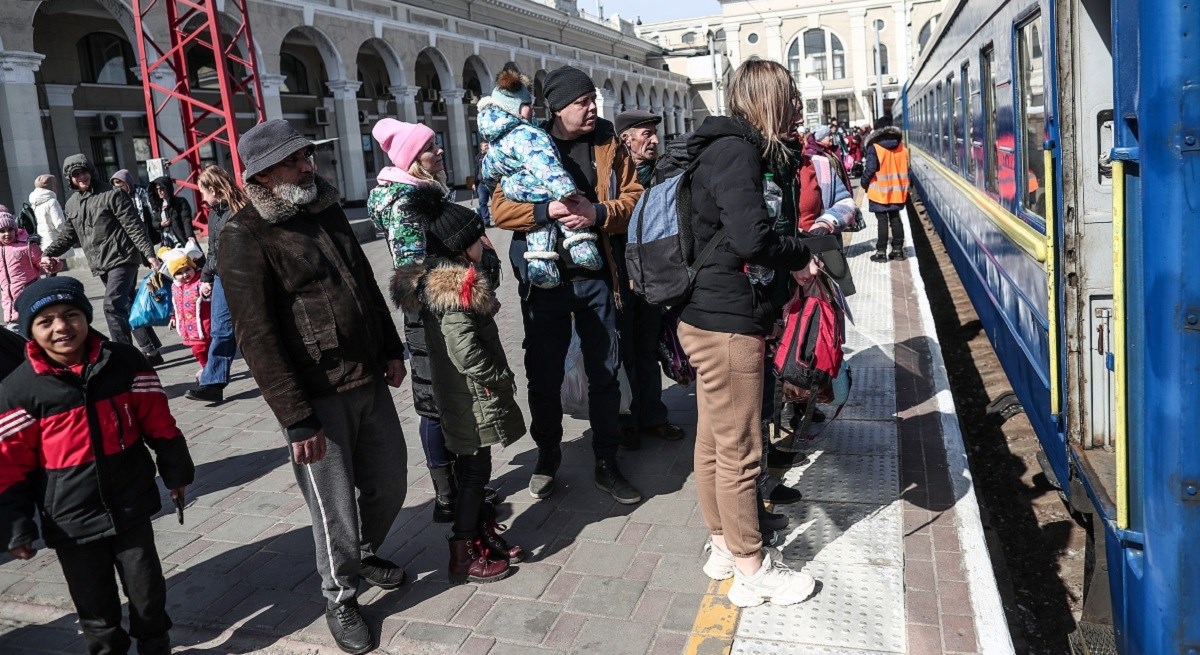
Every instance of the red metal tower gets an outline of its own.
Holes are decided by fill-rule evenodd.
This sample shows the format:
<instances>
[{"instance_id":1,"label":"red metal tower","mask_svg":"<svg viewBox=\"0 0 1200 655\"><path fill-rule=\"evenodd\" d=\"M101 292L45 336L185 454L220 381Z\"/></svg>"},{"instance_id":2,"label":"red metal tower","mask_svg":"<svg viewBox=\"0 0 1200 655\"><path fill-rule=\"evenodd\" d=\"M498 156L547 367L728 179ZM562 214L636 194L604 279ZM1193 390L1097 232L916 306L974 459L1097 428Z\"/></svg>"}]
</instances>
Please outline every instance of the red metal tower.
<instances>
[{"instance_id":1,"label":"red metal tower","mask_svg":"<svg viewBox=\"0 0 1200 655\"><path fill-rule=\"evenodd\" d=\"M166 143L175 154L167 160L170 165L185 161L191 170L185 179L175 181L180 186L195 191L201 167L201 148L211 143L229 148L234 177L240 181L243 168L237 149L236 98L245 98L255 115L255 123L265 120L265 115L246 0L227 0L223 3L229 11L224 15L237 23L237 29L230 38L222 33L218 0L133 0L139 63L146 107L152 158L161 158L160 143ZM211 93L205 93L206 101L195 97L187 55L196 47L208 55L199 61L211 61L217 78L216 101L211 101ZM182 144L161 131L160 120L171 108L171 101L177 101L182 121ZM145 24L153 12L164 10L166 15L168 44L164 45L147 38ZM169 72L174 81L171 87L158 83L163 72ZM196 193L196 204L206 218L206 212Z\"/></svg>"}]
</instances>

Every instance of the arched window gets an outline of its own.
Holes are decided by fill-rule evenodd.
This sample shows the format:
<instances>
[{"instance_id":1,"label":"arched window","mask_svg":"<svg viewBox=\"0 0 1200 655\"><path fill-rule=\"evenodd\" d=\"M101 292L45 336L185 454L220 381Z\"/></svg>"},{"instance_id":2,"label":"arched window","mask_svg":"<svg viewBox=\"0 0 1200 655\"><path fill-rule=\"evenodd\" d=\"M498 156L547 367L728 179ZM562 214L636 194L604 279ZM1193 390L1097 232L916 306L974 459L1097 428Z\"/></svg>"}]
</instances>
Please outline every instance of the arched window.
<instances>
[{"instance_id":1,"label":"arched window","mask_svg":"<svg viewBox=\"0 0 1200 655\"><path fill-rule=\"evenodd\" d=\"M721 41L726 40L726 34L725 29L722 28L717 31L714 36L714 40Z\"/></svg>"},{"instance_id":2,"label":"arched window","mask_svg":"<svg viewBox=\"0 0 1200 655\"><path fill-rule=\"evenodd\" d=\"M845 55L842 43L838 37L820 28L813 28L803 33L802 37L793 41L788 53L788 66L795 80L800 83L806 75L812 75L821 80L845 78ZM803 57L801 53L801 42L803 42Z\"/></svg>"},{"instance_id":3,"label":"arched window","mask_svg":"<svg viewBox=\"0 0 1200 655\"><path fill-rule=\"evenodd\" d=\"M923 25L919 32L918 41L918 53L923 52L924 48L931 37L933 29L936 27L940 14L936 14L928 21Z\"/></svg>"},{"instance_id":4,"label":"arched window","mask_svg":"<svg viewBox=\"0 0 1200 655\"><path fill-rule=\"evenodd\" d=\"M218 73L216 69L214 59L211 51L202 47L193 47L188 51L186 56L190 78L189 82L192 89L215 89L219 87Z\"/></svg>"},{"instance_id":5,"label":"arched window","mask_svg":"<svg viewBox=\"0 0 1200 655\"><path fill-rule=\"evenodd\" d=\"M96 32L84 36L77 44L78 55L81 66L82 82L89 83L123 85L134 85L138 83L131 69L137 65L130 44L122 37L110 33Z\"/></svg>"},{"instance_id":6,"label":"arched window","mask_svg":"<svg viewBox=\"0 0 1200 655\"><path fill-rule=\"evenodd\" d=\"M285 93L305 95L311 95L307 70L306 66L296 57L288 53L280 53L280 73L286 77L281 93Z\"/></svg>"},{"instance_id":7,"label":"arched window","mask_svg":"<svg viewBox=\"0 0 1200 655\"><path fill-rule=\"evenodd\" d=\"M889 75L889 65L888 50L886 44L880 43L878 46L878 51L874 52L873 62L874 66L874 73L878 75Z\"/></svg>"},{"instance_id":8,"label":"arched window","mask_svg":"<svg viewBox=\"0 0 1200 655\"><path fill-rule=\"evenodd\" d=\"M681 37L682 44L691 44L695 43L697 35L695 31L685 32Z\"/></svg>"}]
</instances>

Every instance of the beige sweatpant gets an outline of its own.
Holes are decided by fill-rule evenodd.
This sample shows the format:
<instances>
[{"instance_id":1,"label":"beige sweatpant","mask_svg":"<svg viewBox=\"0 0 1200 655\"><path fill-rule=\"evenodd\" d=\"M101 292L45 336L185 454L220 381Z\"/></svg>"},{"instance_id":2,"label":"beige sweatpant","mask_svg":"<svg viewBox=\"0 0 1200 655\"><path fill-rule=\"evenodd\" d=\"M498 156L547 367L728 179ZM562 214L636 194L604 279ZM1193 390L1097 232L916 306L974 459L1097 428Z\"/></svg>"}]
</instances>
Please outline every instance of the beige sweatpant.
<instances>
[{"instance_id":1,"label":"beige sweatpant","mask_svg":"<svg viewBox=\"0 0 1200 655\"><path fill-rule=\"evenodd\" d=\"M762 399L765 344L764 337L706 331L681 321L677 332L681 343L697 373L697 433L694 461L699 502L706 525L712 535L724 535L728 550L736 556L747 557L757 554L762 546L757 510L756 481L761 465L762 444L760 418Z\"/></svg>"}]
</instances>

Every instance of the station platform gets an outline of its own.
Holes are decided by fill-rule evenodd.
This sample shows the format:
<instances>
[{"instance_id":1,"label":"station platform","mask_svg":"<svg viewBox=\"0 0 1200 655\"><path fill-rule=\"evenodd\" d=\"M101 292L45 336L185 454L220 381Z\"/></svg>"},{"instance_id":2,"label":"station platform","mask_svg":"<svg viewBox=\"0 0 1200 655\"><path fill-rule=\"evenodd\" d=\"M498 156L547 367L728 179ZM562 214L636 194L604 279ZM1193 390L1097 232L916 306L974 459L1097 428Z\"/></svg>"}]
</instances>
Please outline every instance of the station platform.
<instances>
[{"instance_id":1,"label":"station platform","mask_svg":"<svg viewBox=\"0 0 1200 655\"><path fill-rule=\"evenodd\" d=\"M705 538L691 473L695 419L694 390L671 386L663 393L674 421L688 433L681 443L645 438L641 450L620 452L622 469L647 497L639 506L622 506L594 488L585 417L566 417L564 453L558 488L550 499L536 501L525 491L536 457L529 437L495 454L494 479L506 498L501 510L508 538L533 553L512 577L494 584L450 586L446 578L446 525L431 523L432 486L423 463L408 383L394 392L408 447L406 504L380 555L405 566L411 581L396 591L364 590L359 599L382 653L665 655L819 655L1011 653L1013 649L988 555L955 411L921 278L911 245L903 262L871 263L875 219L868 214L868 230L847 237L847 252L858 291L848 299L856 321L848 328L847 359L854 373L854 392L842 415L807 445L809 463L782 473L784 481L805 493L801 502L775 509L792 517L782 549L787 562L819 579L818 594L798 606L737 609L723 597L729 583L710 582L701 571ZM214 408L182 398L198 371L188 349L163 328L166 363L159 371L198 468L183 526L166 510L153 521L164 566L176 653L339 653L325 626L307 509L297 489L277 425L240 359L223 405ZM0 558L0 653L85 653L62 575L52 551L43 550L29 562ZM520 313L514 281L506 269L499 322L510 362L523 387ZM390 273L383 243L364 244L382 287ZM80 275L98 308L103 289L84 271ZM507 252L508 234L490 229L499 252Z\"/></svg>"}]
</instances>

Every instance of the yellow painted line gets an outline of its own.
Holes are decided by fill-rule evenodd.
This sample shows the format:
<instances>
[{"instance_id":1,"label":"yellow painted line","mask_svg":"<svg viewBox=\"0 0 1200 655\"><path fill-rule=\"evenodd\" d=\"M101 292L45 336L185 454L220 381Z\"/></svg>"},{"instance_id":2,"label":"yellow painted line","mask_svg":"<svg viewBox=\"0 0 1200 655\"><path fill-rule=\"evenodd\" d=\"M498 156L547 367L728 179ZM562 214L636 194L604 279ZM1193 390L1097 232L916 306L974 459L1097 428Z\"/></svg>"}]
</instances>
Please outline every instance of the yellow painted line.
<instances>
[{"instance_id":1,"label":"yellow painted line","mask_svg":"<svg viewBox=\"0 0 1200 655\"><path fill-rule=\"evenodd\" d=\"M1044 236L1036 230L1008 211L986 194L960 177L957 173L946 167L927 153L915 146L907 145L909 149L921 157L965 194L972 198L973 204L981 210L989 220L1008 236L1011 241L1041 264L1047 261L1047 250Z\"/></svg>"},{"instance_id":2,"label":"yellow painted line","mask_svg":"<svg viewBox=\"0 0 1200 655\"><path fill-rule=\"evenodd\" d=\"M1127 410L1126 396L1127 386L1126 347L1126 307L1125 238L1125 187L1124 162L1115 159L1112 163L1113 239L1113 306L1114 320L1113 334L1114 374L1116 379L1115 402L1116 489L1117 525L1119 529L1129 529L1128 485Z\"/></svg>"},{"instance_id":3,"label":"yellow painted line","mask_svg":"<svg viewBox=\"0 0 1200 655\"><path fill-rule=\"evenodd\" d=\"M722 581L711 581L698 610L684 654L689 655L728 655L731 651L739 615L739 608L728 601L727 594L733 582L732 578Z\"/></svg>"},{"instance_id":4,"label":"yellow painted line","mask_svg":"<svg viewBox=\"0 0 1200 655\"><path fill-rule=\"evenodd\" d=\"M1057 320L1058 286L1056 266L1055 226L1055 172L1052 150L1044 149L1044 169L1047 189L1045 215L1046 219L1046 233L1045 240L1047 256L1045 262L1047 277L1048 309L1048 340L1050 391L1050 413L1056 417L1061 411L1061 399L1059 363L1059 345Z\"/></svg>"}]
</instances>

